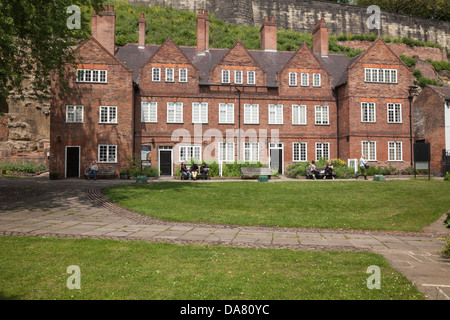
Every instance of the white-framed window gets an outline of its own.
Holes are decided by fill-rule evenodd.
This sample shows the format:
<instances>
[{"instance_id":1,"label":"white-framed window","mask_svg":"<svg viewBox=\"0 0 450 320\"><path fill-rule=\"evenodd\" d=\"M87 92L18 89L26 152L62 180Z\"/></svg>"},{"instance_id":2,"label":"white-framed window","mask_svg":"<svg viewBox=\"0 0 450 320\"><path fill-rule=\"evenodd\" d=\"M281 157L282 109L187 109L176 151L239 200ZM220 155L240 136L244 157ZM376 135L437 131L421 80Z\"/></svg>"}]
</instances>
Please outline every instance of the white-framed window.
<instances>
[{"instance_id":1,"label":"white-framed window","mask_svg":"<svg viewBox=\"0 0 450 320\"><path fill-rule=\"evenodd\" d=\"M82 123L84 115L83 114L84 110L84 106L82 105L67 105L66 108L66 122L73 123Z\"/></svg>"},{"instance_id":2,"label":"white-framed window","mask_svg":"<svg viewBox=\"0 0 450 320\"><path fill-rule=\"evenodd\" d=\"M307 143L305 142L294 142L293 145L293 161L296 162L303 162L307 161Z\"/></svg>"},{"instance_id":3,"label":"white-framed window","mask_svg":"<svg viewBox=\"0 0 450 320\"><path fill-rule=\"evenodd\" d=\"M283 124L283 105L281 104L276 105L274 104L269 104L268 109L269 107L269 124Z\"/></svg>"},{"instance_id":4,"label":"white-framed window","mask_svg":"<svg viewBox=\"0 0 450 320\"><path fill-rule=\"evenodd\" d=\"M219 103L219 123L234 123L234 104L232 103Z\"/></svg>"},{"instance_id":5,"label":"white-framed window","mask_svg":"<svg viewBox=\"0 0 450 320\"><path fill-rule=\"evenodd\" d=\"M117 106L100 106L99 109L99 123L117 123Z\"/></svg>"},{"instance_id":6,"label":"white-framed window","mask_svg":"<svg viewBox=\"0 0 450 320\"><path fill-rule=\"evenodd\" d=\"M394 141L389 141L388 144L388 161L403 161L402 150L402 142Z\"/></svg>"},{"instance_id":7,"label":"white-framed window","mask_svg":"<svg viewBox=\"0 0 450 320\"><path fill-rule=\"evenodd\" d=\"M186 68L180 68L179 71L179 82L183 82L184 83L188 82L188 69Z\"/></svg>"},{"instance_id":8,"label":"white-framed window","mask_svg":"<svg viewBox=\"0 0 450 320\"><path fill-rule=\"evenodd\" d=\"M327 142L324 143L318 142L315 144L316 150L316 156L315 160L318 161L323 158L323 159L327 160L330 158L329 151L329 143Z\"/></svg>"},{"instance_id":9,"label":"white-framed window","mask_svg":"<svg viewBox=\"0 0 450 320\"><path fill-rule=\"evenodd\" d=\"M252 85L254 85L256 83L255 76L255 71L247 71L247 84Z\"/></svg>"},{"instance_id":10,"label":"white-framed window","mask_svg":"<svg viewBox=\"0 0 450 320\"><path fill-rule=\"evenodd\" d=\"M307 73L301 73L301 86L305 86L308 87L309 85L309 74Z\"/></svg>"},{"instance_id":11,"label":"white-framed window","mask_svg":"<svg viewBox=\"0 0 450 320\"><path fill-rule=\"evenodd\" d=\"M152 122L156 123L157 121L157 102L152 102L142 101L141 104L141 121L144 122Z\"/></svg>"},{"instance_id":12,"label":"white-framed window","mask_svg":"<svg viewBox=\"0 0 450 320\"><path fill-rule=\"evenodd\" d=\"M307 124L306 109L306 105L292 105L292 124L305 125Z\"/></svg>"},{"instance_id":13,"label":"white-framed window","mask_svg":"<svg viewBox=\"0 0 450 320\"><path fill-rule=\"evenodd\" d=\"M374 102L362 102L361 105L361 121L364 122L376 122L376 106Z\"/></svg>"},{"instance_id":14,"label":"white-framed window","mask_svg":"<svg viewBox=\"0 0 450 320\"><path fill-rule=\"evenodd\" d=\"M107 83L107 70L89 69L77 69L76 78L76 82L81 82L100 83Z\"/></svg>"},{"instance_id":15,"label":"white-framed window","mask_svg":"<svg viewBox=\"0 0 450 320\"><path fill-rule=\"evenodd\" d=\"M153 67L152 70L152 81L155 82L160 82L161 80L161 68Z\"/></svg>"},{"instance_id":16,"label":"white-framed window","mask_svg":"<svg viewBox=\"0 0 450 320\"><path fill-rule=\"evenodd\" d=\"M313 76L313 87L321 87L321 74L319 73L314 73Z\"/></svg>"},{"instance_id":17,"label":"white-framed window","mask_svg":"<svg viewBox=\"0 0 450 320\"><path fill-rule=\"evenodd\" d=\"M387 106L388 119L388 123L402 123L402 105L399 103L388 103Z\"/></svg>"},{"instance_id":18,"label":"white-framed window","mask_svg":"<svg viewBox=\"0 0 450 320\"><path fill-rule=\"evenodd\" d=\"M367 161L377 161L376 145L376 141L362 141L361 144L362 149L361 150L361 154L365 156Z\"/></svg>"},{"instance_id":19,"label":"white-framed window","mask_svg":"<svg viewBox=\"0 0 450 320\"><path fill-rule=\"evenodd\" d=\"M374 68L365 68L365 82L389 83L397 83L397 71L396 69Z\"/></svg>"},{"instance_id":20,"label":"white-framed window","mask_svg":"<svg viewBox=\"0 0 450 320\"><path fill-rule=\"evenodd\" d=\"M179 146L179 161L182 162L188 162L192 159L194 159L198 161L201 161L201 146Z\"/></svg>"},{"instance_id":21,"label":"white-framed window","mask_svg":"<svg viewBox=\"0 0 450 320\"><path fill-rule=\"evenodd\" d=\"M98 146L98 162L101 163L116 163L117 161L117 145L106 145L102 144Z\"/></svg>"},{"instance_id":22,"label":"white-framed window","mask_svg":"<svg viewBox=\"0 0 450 320\"><path fill-rule=\"evenodd\" d=\"M174 82L174 68L166 68L165 71L165 81L168 82Z\"/></svg>"},{"instance_id":23,"label":"white-framed window","mask_svg":"<svg viewBox=\"0 0 450 320\"><path fill-rule=\"evenodd\" d=\"M192 123L208 123L208 103L206 102L193 102L192 105Z\"/></svg>"},{"instance_id":24,"label":"white-framed window","mask_svg":"<svg viewBox=\"0 0 450 320\"><path fill-rule=\"evenodd\" d=\"M181 102L168 102L167 105L167 123L183 123L183 103Z\"/></svg>"},{"instance_id":25,"label":"white-framed window","mask_svg":"<svg viewBox=\"0 0 450 320\"><path fill-rule=\"evenodd\" d=\"M316 105L315 108L315 124L318 125L328 125L329 123L329 106L327 105Z\"/></svg>"},{"instance_id":26,"label":"white-framed window","mask_svg":"<svg viewBox=\"0 0 450 320\"><path fill-rule=\"evenodd\" d=\"M234 78L235 76L234 80L235 84L243 84L243 71L241 70L235 70L234 73Z\"/></svg>"},{"instance_id":27,"label":"white-framed window","mask_svg":"<svg viewBox=\"0 0 450 320\"><path fill-rule=\"evenodd\" d=\"M259 143L257 142L244 142L244 161L252 162L256 162L259 161Z\"/></svg>"},{"instance_id":28,"label":"white-framed window","mask_svg":"<svg viewBox=\"0 0 450 320\"><path fill-rule=\"evenodd\" d=\"M289 72L289 86L297 86L297 73L295 72Z\"/></svg>"},{"instance_id":29,"label":"white-framed window","mask_svg":"<svg viewBox=\"0 0 450 320\"><path fill-rule=\"evenodd\" d=\"M222 83L230 83L230 70L222 70Z\"/></svg>"},{"instance_id":30,"label":"white-framed window","mask_svg":"<svg viewBox=\"0 0 450 320\"><path fill-rule=\"evenodd\" d=\"M224 162L234 162L235 158L234 142L219 142L219 161Z\"/></svg>"},{"instance_id":31,"label":"white-framed window","mask_svg":"<svg viewBox=\"0 0 450 320\"><path fill-rule=\"evenodd\" d=\"M259 124L259 105L257 104L244 104L244 124Z\"/></svg>"}]
</instances>

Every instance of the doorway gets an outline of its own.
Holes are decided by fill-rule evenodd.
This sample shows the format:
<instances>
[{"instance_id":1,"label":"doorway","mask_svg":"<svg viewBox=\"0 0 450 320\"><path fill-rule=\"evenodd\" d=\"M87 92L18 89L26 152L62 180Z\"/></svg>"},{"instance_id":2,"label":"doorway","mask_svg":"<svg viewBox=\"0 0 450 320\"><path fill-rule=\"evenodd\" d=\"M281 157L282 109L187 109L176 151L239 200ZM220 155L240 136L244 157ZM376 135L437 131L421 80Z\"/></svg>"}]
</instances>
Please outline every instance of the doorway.
<instances>
[{"instance_id":1,"label":"doorway","mask_svg":"<svg viewBox=\"0 0 450 320\"><path fill-rule=\"evenodd\" d=\"M172 176L173 174L173 166L172 164L173 160L172 151L172 147L168 147L160 146L159 149L159 159L158 164L159 168L160 176Z\"/></svg>"},{"instance_id":2,"label":"doorway","mask_svg":"<svg viewBox=\"0 0 450 320\"><path fill-rule=\"evenodd\" d=\"M66 146L66 178L76 178L80 177L80 147L78 146Z\"/></svg>"},{"instance_id":3,"label":"doorway","mask_svg":"<svg viewBox=\"0 0 450 320\"><path fill-rule=\"evenodd\" d=\"M280 175L281 174L283 173L284 152L283 151L283 143L269 143L270 166L271 170L276 169Z\"/></svg>"}]
</instances>

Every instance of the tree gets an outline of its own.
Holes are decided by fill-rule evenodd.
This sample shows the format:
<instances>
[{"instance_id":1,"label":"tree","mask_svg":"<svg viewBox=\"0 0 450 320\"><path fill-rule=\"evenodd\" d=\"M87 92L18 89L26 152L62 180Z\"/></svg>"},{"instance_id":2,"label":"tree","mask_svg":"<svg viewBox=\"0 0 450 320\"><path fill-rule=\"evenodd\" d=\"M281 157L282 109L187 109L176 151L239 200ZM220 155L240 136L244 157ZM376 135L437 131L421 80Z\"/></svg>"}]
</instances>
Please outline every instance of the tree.
<instances>
[{"instance_id":1,"label":"tree","mask_svg":"<svg viewBox=\"0 0 450 320\"><path fill-rule=\"evenodd\" d=\"M416 16L421 18L445 21L450 21L450 1L446 0L356 0L356 5L363 6L377 5L381 9L389 12Z\"/></svg>"},{"instance_id":2,"label":"tree","mask_svg":"<svg viewBox=\"0 0 450 320\"><path fill-rule=\"evenodd\" d=\"M102 7L102 0L60 0L56 1L40 0L0 0L0 97L7 98L12 92L17 96L22 96L24 85L31 87L33 94L40 99L48 97L52 72L58 72L69 63L74 63L74 47L80 39L88 37L90 32L90 26L81 13L78 17L76 9L81 7L93 10L100 11ZM79 27L75 24L79 21ZM72 10L68 10L71 5Z\"/></svg>"}]
</instances>

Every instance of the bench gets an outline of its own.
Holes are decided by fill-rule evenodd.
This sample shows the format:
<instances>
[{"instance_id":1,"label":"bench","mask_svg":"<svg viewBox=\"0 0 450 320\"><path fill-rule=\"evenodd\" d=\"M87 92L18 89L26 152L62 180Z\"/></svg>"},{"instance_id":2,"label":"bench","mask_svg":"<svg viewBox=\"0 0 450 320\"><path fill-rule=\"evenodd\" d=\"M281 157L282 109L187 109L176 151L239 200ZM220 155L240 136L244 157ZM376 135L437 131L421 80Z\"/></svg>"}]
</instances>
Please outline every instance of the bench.
<instances>
[{"instance_id":1,"label":"bench","mask_svg":"<svg viewBox=\"0 0 450 320\"><path fill-rule=\"evenodd\" d=\"M110 178L117 178L118 174L118 171L116 167L107 167L99 166L97 173L96 172L97 178L101 177ZM85 170L84 174L85 178L87 178L90 170L88 166ZM91 178L93 178L93 175L91 175Z\"/></svg>"},{"instance_id":2,"label":"bench","mask_svg":"<svg viewBox=\"0 0 450 320\"><path fill-rule=\"evenodd\" d=\"M200 173L200 165L199 167L199 172L196 178L198 181L201 177L203 180L203 175L201 171ZM180 172L180 180L188 180L183 178L185 177L181 174L181 170ZM206 177L206 180L210 180L210 174L208 173ZM187 169L190 173L190 170L191 166L186 166ZM192 172L191 174L191 179L192 177Z\"/></svg>"},{"instance_id":3,"label":"bench","mask_svg":"<svg viewBox=\"0 0 450 320\"><path fill-rule=\"evenodd\" d=\"M272 174L272 172L270 168L268 167L241 167L241 179L243 179L246 177L252 177L257 176L259 179L259 176L265 176L270 177Z\"/></svg>"},{"instance_id":4,"label":"bench","mask_svg":"<svg viewBox=\"0 0 450 320\"><path fill-rule=\"evenodd\" d=\"M316 176L317 179L323 179L323 178L325 174L325 167L317 167L317 168L319 172ZM307 166L309 167L306 167L306 178L309 179L313 179L313 175L311 172L311 166ZM332 171L332 177L335 178L336 178L336 173L334 169Z\"/></svg>"}]
</instances>

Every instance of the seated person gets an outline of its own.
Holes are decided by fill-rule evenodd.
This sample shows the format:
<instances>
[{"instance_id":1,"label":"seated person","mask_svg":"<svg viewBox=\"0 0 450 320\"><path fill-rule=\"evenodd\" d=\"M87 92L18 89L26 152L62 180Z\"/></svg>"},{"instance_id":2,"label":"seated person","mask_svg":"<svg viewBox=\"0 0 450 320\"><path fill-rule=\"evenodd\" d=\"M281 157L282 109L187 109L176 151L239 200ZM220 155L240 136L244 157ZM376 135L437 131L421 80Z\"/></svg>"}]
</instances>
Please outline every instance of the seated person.
<instances>
[{"instance_id":1,"label":"seated person","mask_svg":"<svg viewBox=\"0 0 450 320\"><path fill-rule=\"evenodd\" d=\"M209 169L208 165L204 162L203 162L200 168L200 173L202 173L202 176L203 180L206 180L209 174Z\"/></svg>"},{"instance_id":2,"label":"seated person","mask_svg":"<svg viewBox=\"0 0 450 320\"><path fill-rule=\"evenodd\" d=\"M311 163L311 172L314 180L316 180L316 174L321 173L318 170L314 160Z\"/></svg>"},{"instance_id":3,"label":"seated person","mask_svg":"<svg viewBox=\"0 0 450 320\"><path fill-rule=\"evenodd\" d=\"M199 168L197 164L194 161L194 163L191 167L190 172L191 170L191 175L193 180L196 180L196 178L199 172Z\"/></svg>"},{"instance_id":4,"label":"seated person","mask_svg":"<svg viewBox=\"0 0 450 320\"><path fill-rule=\"evenodd\" d=\"M182 180L189 180L191 176L191 173L188 171L186 166L184 162L182 162L180 166L180 172Z\"/></svg>"},{"instance_id":5,"label":"seated person","mask_svg":"<svg viewBox=\"0 0 450 320\"><path fill-rule=\"evenodd\" d=\"M334 181L334 178L332 174L333 172L333 165L332 165L330 160L328 160L325 168L324 177L323 179L326 179L327 176L330 176Z\"/></svg>"}]
</instances>

